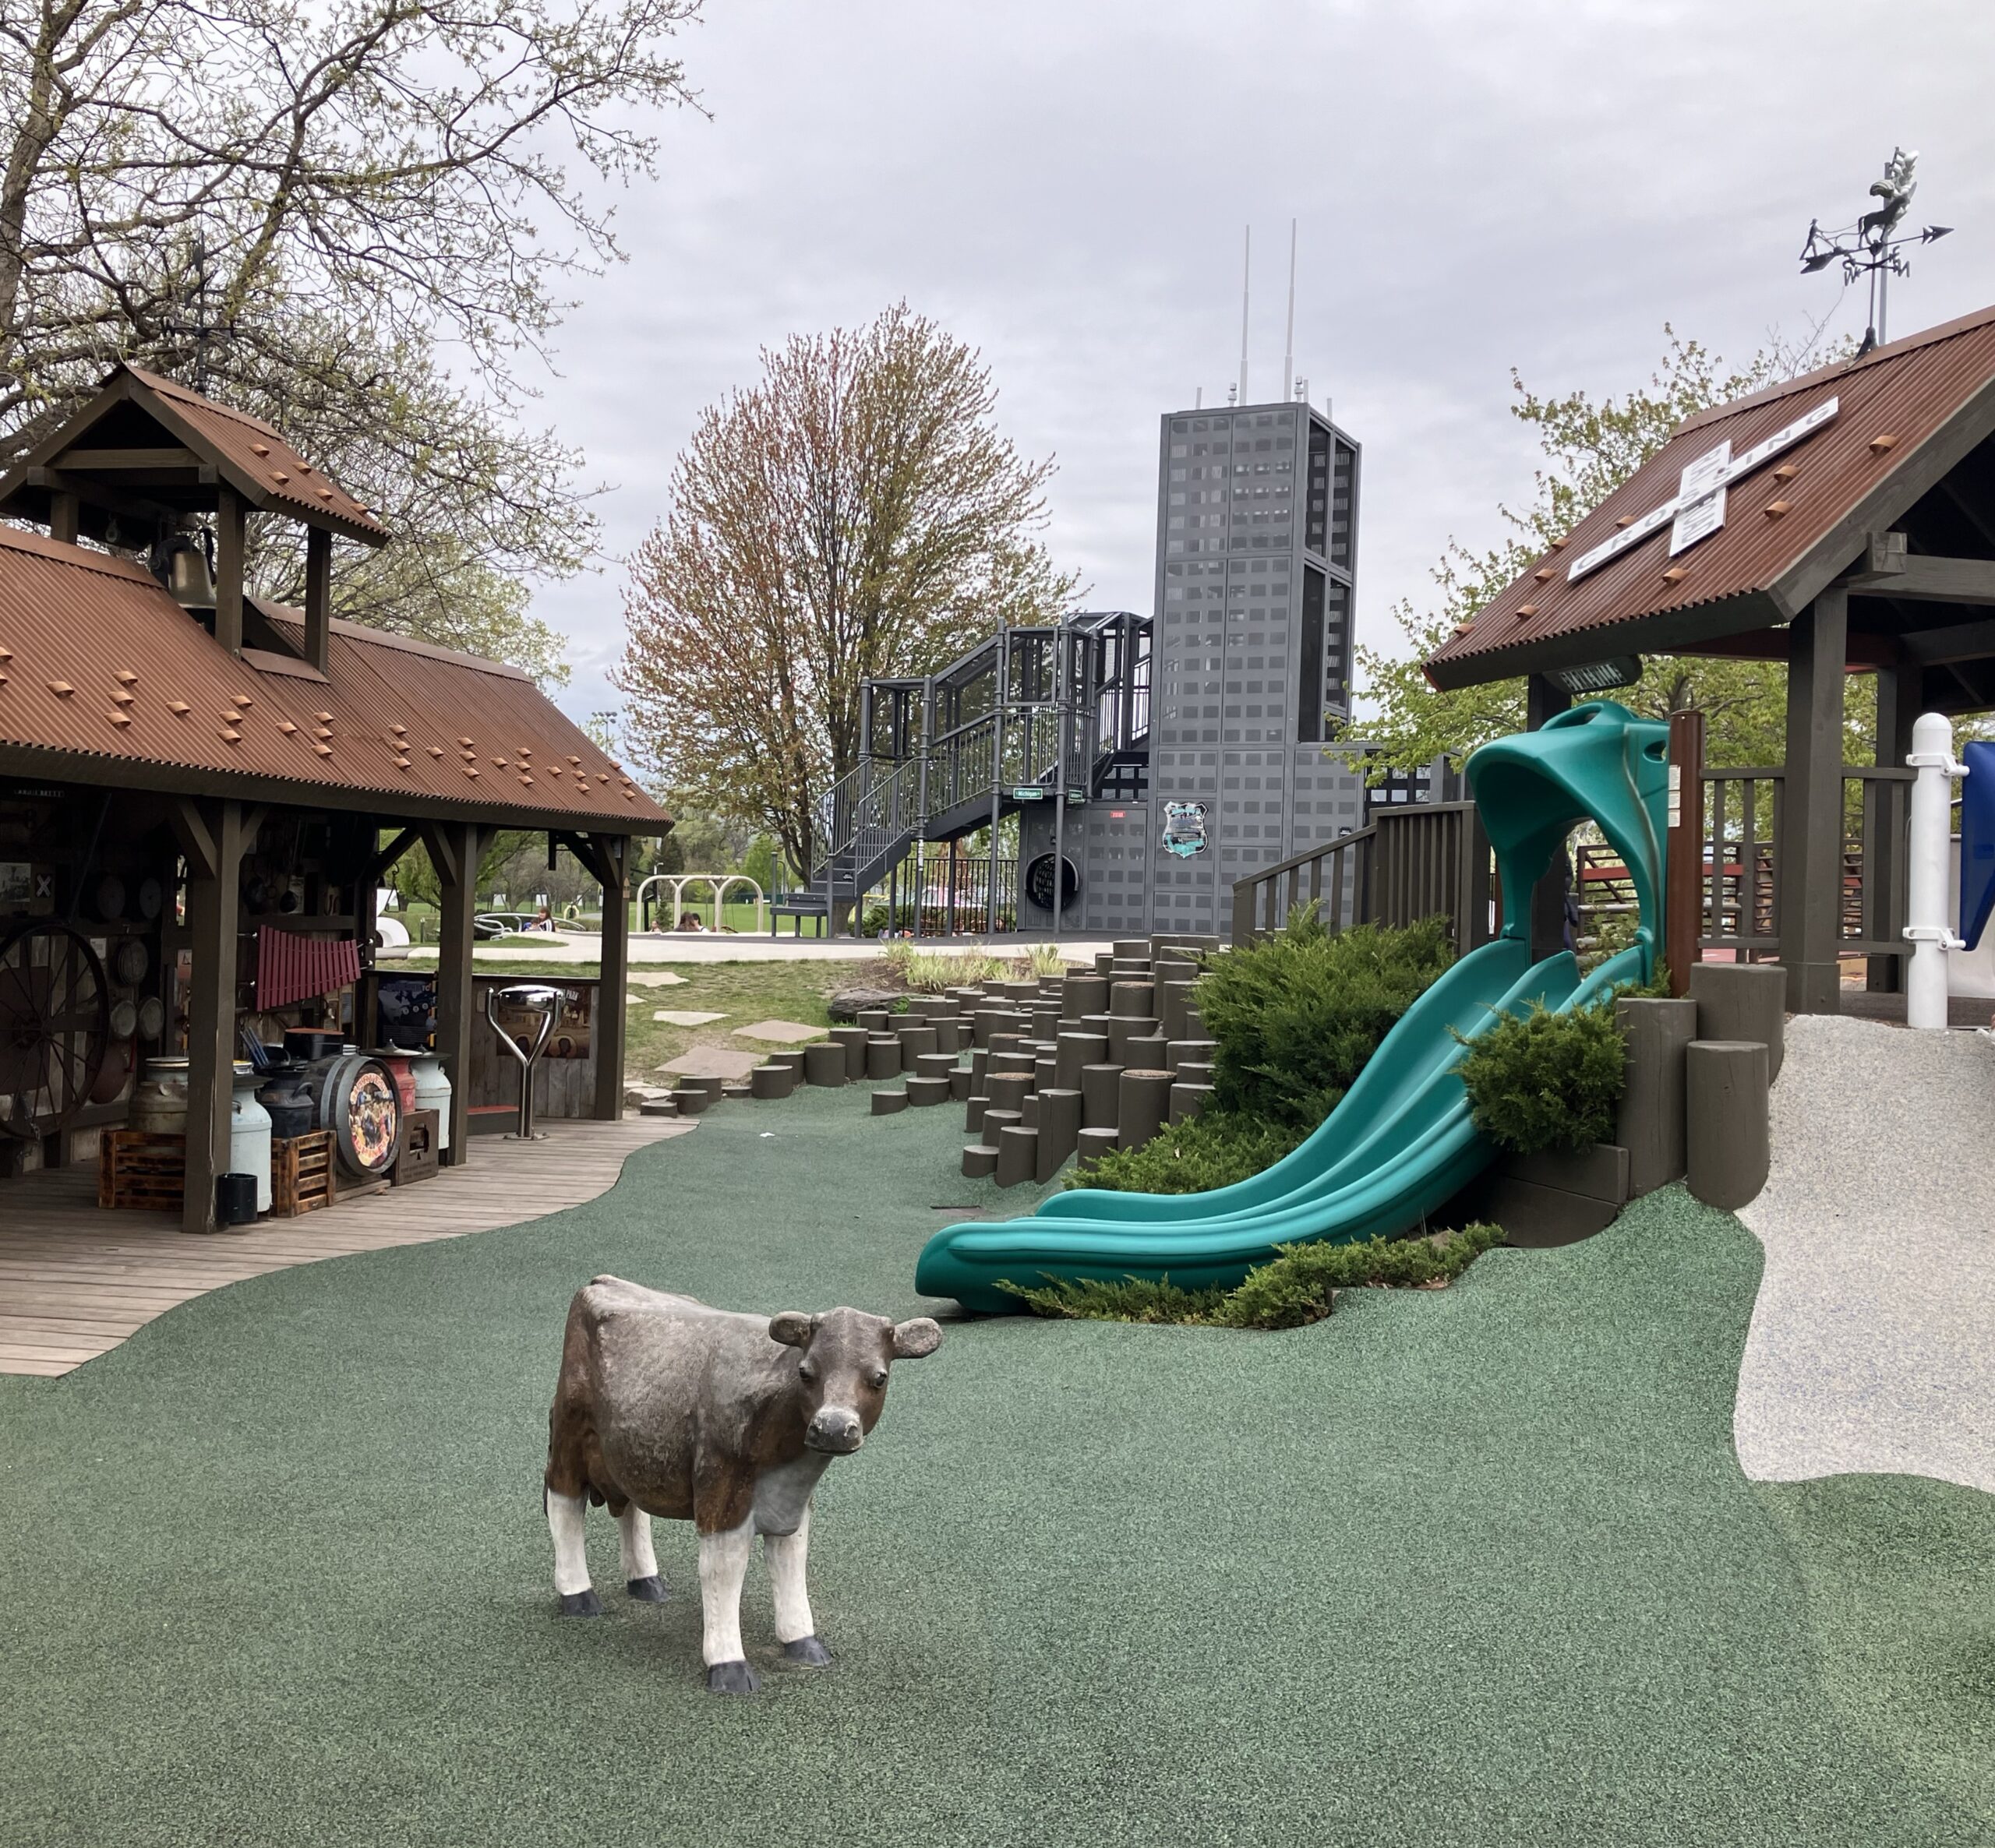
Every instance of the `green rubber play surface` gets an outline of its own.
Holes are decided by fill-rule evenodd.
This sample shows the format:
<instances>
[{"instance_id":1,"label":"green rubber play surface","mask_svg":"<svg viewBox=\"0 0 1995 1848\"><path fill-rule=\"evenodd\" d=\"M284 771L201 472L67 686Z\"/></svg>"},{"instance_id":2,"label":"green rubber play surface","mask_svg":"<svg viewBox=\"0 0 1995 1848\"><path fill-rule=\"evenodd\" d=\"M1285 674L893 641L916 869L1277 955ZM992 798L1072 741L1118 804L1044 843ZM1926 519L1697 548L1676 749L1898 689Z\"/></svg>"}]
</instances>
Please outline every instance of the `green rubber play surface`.
<instances>
[{"instance_id":1,"label":"green rubber play surface","mask_svg":"<svg viewBox=\"0 0 1995 1848\"><path fill-rule=\"evenodd\" d=\"M652 1844L723 1841L1001 1844L1929 1845L1995 1841L1995 1502L1968 1491L1890 1478L1760 1489L1740 1477L1728 1440L1734 1381L1760 1263L1750 1236L1675 1191L1640 1204L1602 1237L1559 1253L1495 1252L1447 1292L1352 1294L1328 1323L1272 1336L1006 1320L951 1327L938 1355L898 1368L881 1429L820 1490L811 1589L837 1666L814 1674L777 1666L759 1563L743 1613L764 1695L730 1702L701 1691L690 1529L659 1524L666 1607L623 1598L611 1523L593 1516L591 1557L609 1615L558 1621L538 1485L563 1310L573 1289L602 1269L736 1307L913 1310L912 1261L929 1232L973 1206L1027 1211L1038 1196L954 1177L961 1115L946 1108L874 1120L850 1090L715 1110L692 1135L642 1152L601 1201L514 1230L283 1272L186 1305L65 1381L0 1381L0 1843L62 1848L191 1844Z\"/></svg>"}]
</instances>

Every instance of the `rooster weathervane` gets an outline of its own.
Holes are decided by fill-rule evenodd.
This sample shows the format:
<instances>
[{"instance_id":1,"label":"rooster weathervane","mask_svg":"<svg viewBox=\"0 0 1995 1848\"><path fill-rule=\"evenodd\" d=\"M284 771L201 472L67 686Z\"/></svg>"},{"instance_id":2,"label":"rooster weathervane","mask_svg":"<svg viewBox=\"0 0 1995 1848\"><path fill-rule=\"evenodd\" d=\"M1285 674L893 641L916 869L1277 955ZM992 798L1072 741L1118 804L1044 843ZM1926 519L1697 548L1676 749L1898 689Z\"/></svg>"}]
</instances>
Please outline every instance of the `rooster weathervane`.
<instances>
[{"instance_id":1,"label":"rooster weathervane","mask_svg":"<svg viewBox=\"0 0 1995 1848\"><path fill-rule=\"evenodd\" d=\"M1840 260L1846 286L1867 275L1870 288L1870 323L1859 352L1867 352L1887 339L1887 297L1889 277L1909 274L1909 266L1901 252L1907 245L1928 244L1949 234L1951 227L1930 224L1916 231L1898 231L1917 189L1918 152L1895 147L1881 179L1873 182L1868 191L1882 203L1850 225L1833 232L1826 232L1813 220L1800 259L1803 274L1817 273Z\"/></svg>"}]
</instances>

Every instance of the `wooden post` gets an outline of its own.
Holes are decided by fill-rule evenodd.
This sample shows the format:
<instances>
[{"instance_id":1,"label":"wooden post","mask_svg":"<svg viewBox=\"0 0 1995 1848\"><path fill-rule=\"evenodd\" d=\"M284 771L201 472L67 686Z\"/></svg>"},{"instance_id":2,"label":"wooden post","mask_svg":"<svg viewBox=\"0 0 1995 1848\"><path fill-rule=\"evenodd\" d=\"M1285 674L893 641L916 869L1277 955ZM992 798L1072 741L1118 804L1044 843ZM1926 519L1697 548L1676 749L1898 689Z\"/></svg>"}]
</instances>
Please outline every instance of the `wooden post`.
<instances>
[{"instance_id":1,"label":"wooden post","mask_svg":"<svg viewBox=\"0 0 1995 1848\"><path fill-rule=\"evenodd\" d=\"M1876 676L1877 714L1875 762L1880 767L1903 767L1912 748L1912 727L1923 707L1924 673L1916 665L1880 670ZM1888 894L1905 877L1904 807L1891 785L1873 786L1877 841L1870 858L1870 873ZM1873 992L1901 992L1905 958L1894 954L1867 958L1866 987ZM1874 917L1891 915L1889 904L1873 907L1866 893L1866 908Z\"/></svg>"},{"instance_id":2,"label":"wooden post","mask_svg":"<svg viewBox=\"0 0 1995 1848\"><path fill-rule=\"evenodd\" d=\"M454 1166L467 1162L474 996L472 978L475 885L481 845L480 831L475 823L425 823L422 838L442 888L436 996L436 1047L452 1084L449 1147L443 1158Z\"/></svg>"},{"instance_id":3,"label":"wooden post","mask_svg":"<svg viewBox=\"0 0 1995 1848\"><path fill-rule=\"evenodd\" d=\"M50 537L62 543L74 545L77 542L79 519L79 503L76 493L65 490L51 490L50 495Z\"/></svg>"},{"instance_id":4,"label":"wooden post","mask_svg":"<svg viewBox=\"0 0 1995 1848\"><path fill-rule=\"evenodd\" d=\"M1625 997L1615 1003L1615 1021L1627 1044L1626 1083L1617 1113L1616 1141L1629 1151L1629 1197L1644 1196L1683 1175L1685 1170L1686 1048L1697 1035L1699 1013L1694 1000Z\"/></svg>"},{"instance_id":5,"label":"wooden post","mask_svg":"<svg viewBox=\"0 0 1995 1848\"><path fill-rule=\"evenodd\" d=\"M316 527L308 529L304 633L306 661L321 674L327 672L329 666L331 538L330 531Z\"/></svg>"},{"instance_id":6,"label":"wooden post","mask_svg":"<svg viewBox=\"0 0 1995 1848\"><path fill-rule=\"evenodd\" d=\"M192 978L188 1000L189 1057L182 1230L199 1234L215 1230L216 1176L228 1170L236 1026L237 956L243 816L240 803L181 801L174 803L170 817L188 867L187 910Z\"/></svg>"},{"instance_id":7,"label":"wooden post","mask_svg":"<svg viewBox=\"0 0 1995 1848\"><path fill-rule=\"evenodd\" d=\"M245 504L231 489L220 489L217 499L215 638L231 653L239 656L242 646L243 598L245 577Z\"/></svg>"},{"instance_id":8,"label":"wooden post","mask_svg":"<svg viewBox=\"0 0 1995 1848\"><path fill-rule=\"evenodd\" d=\"M628 837L598 834L593 839L604 891L601 936L601 972L596 1017L592 1024L591 1041L595 1064L595 1088L592 1115L598 1120L616 1120L623 1115L628 977L628 873L630 842Z\"/></svg>"},{"instance_id":9,"label":"wooden post","mask_svg":"<svg viewBox=\"0 0 1995 1848\"><path fill-rule=\"evenodd\" d=\"M1700 960L1704 871L1704 760L1705 717L1700 709L1673 711L1669 718L1668 818L1662 953L1668 968L1671 995L1680 998L1688 993L1690 966Z\"/></svg>"},{"instance_id":10,"label":"wooden post","mask_svg":"<svg viewBox=\"0 0 1995 1848\"><path fill-rule=\"evenodd\" d=\"M1534 887L1531 897L1530 934L1531 954L1534 961L1557 953L1566 947L1566 898L1570 880L1570 861L1562 847ZM1550 719L1571 707L1571 697L1544 675L1531 675L1527 682L1527 728L1535 732Z\"/></svg>"},{"instance_id":11,"label":"wooden post","mask_svg":"<svg viewBox=\"0 0 1995 1848\"><path fill-rule=\"evenodd\" d=\"M1786 721L1787 755L1776 869L1781 961L1788 971L1789 1011L1830 1014L1839 1012L1840 973L1838 956L1843 887L1842 764L1848 593L1831 588L1792 623Z\"/></svg>"}]
</instances>

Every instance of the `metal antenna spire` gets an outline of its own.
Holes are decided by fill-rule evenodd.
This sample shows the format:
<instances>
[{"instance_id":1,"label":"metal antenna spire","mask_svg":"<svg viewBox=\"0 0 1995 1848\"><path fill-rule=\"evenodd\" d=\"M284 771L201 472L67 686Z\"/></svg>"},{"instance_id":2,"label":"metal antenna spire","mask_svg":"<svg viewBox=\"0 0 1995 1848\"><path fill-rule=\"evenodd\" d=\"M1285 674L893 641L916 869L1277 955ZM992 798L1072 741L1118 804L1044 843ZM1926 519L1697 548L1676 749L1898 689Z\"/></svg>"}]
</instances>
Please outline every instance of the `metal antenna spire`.
<instances>
[{"instance_id":1,"label":"metal antenna spire","mask_svg":"<svg viewBox=\"0 0 1995 1848\"><path fill-rule=\"evenodd\" d=\"M1917 189L1918 151L1895 147L1881 179L1873 182L1868 191L1884 202L1852 224L1834 232L1826 232L1813 220L1800 259L1803 274L1817 273L1840 259L1845 286L1866 275L1870 288L1870 323L1859 353L1867 352L1887 339L1887 291L1890 277L1909 274L1909 266L1900 252L1904 245L1928 244L1949 234L1952 227L1929 224L1918 231L1895 235Z\"/></svg>"},{"instance_id":2,"label":"metal antenna spire","mask_svg":"<svg viewBox=\"0 0 1995 1848\"><path fill-rule=\"evenodd\" d=\"M1297 220L1292 218L1285 339L1283 396L1285 401L1294 397L1294 331L1297 246Z\"/></svg>"},{"instance_id":3,"label":"metal antenna spire","mask_svg":"<svg viewBox=\"0 0 1995 1848\"><path fill-rule=\"evenodd\" d=\"M1242 319L1241 358L1238 384L1238 402L1243 404L1248 402L1249 295L1251 277L1251 227L1246 227L1243 253Z\"/></svg>"}]
</instances>

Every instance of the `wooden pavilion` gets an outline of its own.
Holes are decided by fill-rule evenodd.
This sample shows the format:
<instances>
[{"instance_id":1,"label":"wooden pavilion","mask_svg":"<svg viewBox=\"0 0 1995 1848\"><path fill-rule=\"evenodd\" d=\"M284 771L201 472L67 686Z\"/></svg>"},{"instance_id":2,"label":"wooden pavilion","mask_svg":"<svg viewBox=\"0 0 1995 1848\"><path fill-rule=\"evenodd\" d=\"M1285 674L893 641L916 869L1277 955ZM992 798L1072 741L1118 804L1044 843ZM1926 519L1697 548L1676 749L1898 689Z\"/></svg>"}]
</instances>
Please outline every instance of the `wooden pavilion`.
<instances>
[{"instance_id":1,"label":"wooden pavilion","mask_svg":"<svg viewBox=\"0 0 1995 1848\"><path fill-rule=\"evenodd\" d=\"M1838 1012L1845 960L1862 959L1871 989L1898 987L1903 961L1904 828L1912 724L1925 711L1956 716L1995 710L1995 307L1703 413L1679 426L1661 451L1452 637L1425 665L1431 683L1444 690L1525 675L1533 727L1588 693L1628 683L1644 653L1782 661L1788 668L1785 761L1777 765L1703 770L1680 799L1711 801L1702 867L1700 947L1782 963L1792 1011ZM1845 689L1852 673L1877 676L1876 762L1844 763ZM1555 938L1562 894L1552 886L1534 905L1534 936Z\"/></svg>"},{"instance_id":2,"label":"wooden pavilion","mask_svg":"<svg viewBox=\"0 0 1995 1848\"><path fill-rule=\"evenodd\" d=\"M435 866L443 894L434 1043L454 1084L449 1159L464 1160L474 1014L471 951L479 852L497 828L534 830L572 853L604 888L601 996L595 1022L594 1116L621 1115L630 841L669 830L669 818L518 670L331 618L334 540L379 546L390 537L369 513L267 425L161 378L121 365L87 407L0 481L0 1175L85 1154L100 1127L123 1121L137 1058L182 1045L190 1060L183 1225L195 1232L214 1226L216 1175L228 1167L231 1075L242 1020L256 1006L259 949L366 973L374 964L376 888L383 870L419 841ZM245 559L250 513L302 524L307 566L305 608L278 608L252 594ZM365 1046L373 1024L350 996L355 1030ZM134 1014L158 1032L120 1035Z\"/></svg>"}]
</instances>

